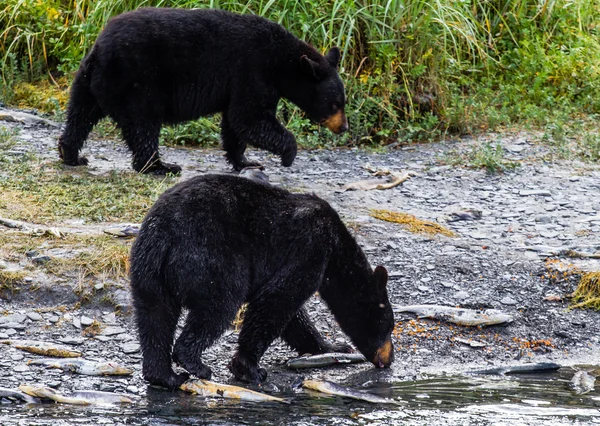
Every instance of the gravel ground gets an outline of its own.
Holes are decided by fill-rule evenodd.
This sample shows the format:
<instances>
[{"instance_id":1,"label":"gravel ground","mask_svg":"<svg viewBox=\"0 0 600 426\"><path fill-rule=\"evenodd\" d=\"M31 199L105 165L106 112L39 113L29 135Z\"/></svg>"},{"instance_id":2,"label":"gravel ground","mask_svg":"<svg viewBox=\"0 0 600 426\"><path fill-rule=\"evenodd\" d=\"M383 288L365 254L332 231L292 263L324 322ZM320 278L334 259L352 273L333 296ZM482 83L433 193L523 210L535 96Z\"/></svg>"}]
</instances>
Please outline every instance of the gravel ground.
<instances>
[{"instance_id":1,"label":"gravel ground","mask_svg":"<svg viewBox=\"0 0 600 426\"><path fill-rule=\"evenodd\" d=\"M393 304L435 304L473 308L497 308L516 317L510 325L481 328L468 328L431 320L420 320L409 314L397 314L395 338L396 361L391 370L376 371L367 364L346 367L307 371L302 374L350 383L408 380L433 372L460 372L483 367L549 361L565 365L598 364L600 356L600 313L588 310L568 310L568 296L576 287L577 275L563 276L560 266L573 263L582 270L600 270L599 259L569 259L561 256L563 249L589 253L600 252L600 166L573 162L544 162L546 148L521 135L489 135L483 138L414 146L374 153L356 149L300 152L292 168L281 168L276 157L251 149L249 159L263 162L271 183L295 191L312 191L330 202L352 229L373 265L382 264L390 271L389 292ZM129 305L126 281L104 288L121 308L116 312L114 307L95 301L75 309L77 277L66 279L40 274L28 278L26 288L10 299L0 299L0 339L32 339L71 345L92 360L117 360L135 369L134 376L122 378L89 378L26 364L37 356L0 344L0 387L15 387L22 383L45 383L60 389L82 388L144 394L148 390L139 373L141 357ZM444 159L450 150L467 151L483 139L501 143L507 158L520 163L519 168L492 176L483 171L445 165ZM220 150L161 148L164 160L184 166L183 179L203 173L231 173ZM44 158L57 158L56 143L60 129L35 124L1 123L21 130L11 154L17 155L30 151ZM91 141L85 149L93 174L129 168L129 155L122 141ZM413 214L419 218L438 222L457 233L456 237L410 233L400 225L375 219L368 214L372 208ZM270 372L266 389L284 390L297 376L284 368L283 363L295 354L278 342L269 349L261 364ZM393 189L341 192L342 185L373 176L369 169L415 172L415 176ZM237 333L231 329L206 355L206 362L213 368L215 381L232 382L227 365L236 345ZM318 325L333 340L346 340L317 296L309 301L308 308ZM0 267L19 269L31 263L25 256L0 259ZM106 327L96 337L82 337L82 330L95 319ZM482 212L479 219L453 221L465 208ZM455 338L480 342L482 347L471 347ZM99 224L98 232L109 224Z\"/></svg>"}]
</instances>

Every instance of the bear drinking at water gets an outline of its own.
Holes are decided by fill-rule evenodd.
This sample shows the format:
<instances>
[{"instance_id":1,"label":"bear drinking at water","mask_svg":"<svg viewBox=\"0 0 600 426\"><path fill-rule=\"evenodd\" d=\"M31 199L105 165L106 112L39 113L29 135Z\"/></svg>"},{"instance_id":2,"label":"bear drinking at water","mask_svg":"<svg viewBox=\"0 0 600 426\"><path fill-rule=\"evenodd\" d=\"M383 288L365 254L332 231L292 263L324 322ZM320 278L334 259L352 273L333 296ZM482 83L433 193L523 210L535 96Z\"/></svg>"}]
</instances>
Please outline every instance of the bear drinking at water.
<instances>
[{"instance_id":1,"label":"bear drinking at water","mask_svg":"<svg viewBox=\"0 0 600 426\"><path fill-rule=\"evenodd\" d=\"M302 355L351 350L347 345L336 346L324 341L302 306L317 290L342 328L360 352L377 367L388 367L393 360L391 333L394 325L393 314L387 294L387 272L381 265L372 270L363 252L332 207L320 198L309 194L294 194L270 185L231 175L206 175L187 180L166 191L147 214L131 252L131 288L143 358L143 377L152 383L175 389L188 378L188 374L176 374L171 367L173 361L198 378L211 378L211 370L201 359L204 351L216 341L229 326L243 303L248 304L238 342L239 346L229 368L238 379L254 383L265 381L266 371L258 366L261 356L278 336ZM177 323L184 307L188 312L183 330L173 345Z\"/></svg>"},{"instance_id":2,"label":"bear drinking at water","mask_svg":"<svg viewBox=\"0 0 600 426\"><path fill-rule=\"evenodd\" d=\"M221 136L227 159L236 171L257 164L247 161L244 155L247 143L280 155L283 166L290 166L296 156L297 146L294 136L280 124L276 117L276 106L282 97L296 104L314 121L321 123L337 134L347 130L348 124L344 114L345 98L344 88L337 71L340 55L339 48L333 48L324 56L277 24L255 15L240 15L218 10L191 10L160 8L143 8L111 19L80 66L72 85L65 129L59 141L59 154L66 165L86 165L88 160L78 154L93 126L102 118L108 116L115 121L133 155L133 166L136 171L160 174L181 172L181 167L161 162L157 151L161 126L192 120L215 113L222 113Z\"/></svg>"}]
</instances>

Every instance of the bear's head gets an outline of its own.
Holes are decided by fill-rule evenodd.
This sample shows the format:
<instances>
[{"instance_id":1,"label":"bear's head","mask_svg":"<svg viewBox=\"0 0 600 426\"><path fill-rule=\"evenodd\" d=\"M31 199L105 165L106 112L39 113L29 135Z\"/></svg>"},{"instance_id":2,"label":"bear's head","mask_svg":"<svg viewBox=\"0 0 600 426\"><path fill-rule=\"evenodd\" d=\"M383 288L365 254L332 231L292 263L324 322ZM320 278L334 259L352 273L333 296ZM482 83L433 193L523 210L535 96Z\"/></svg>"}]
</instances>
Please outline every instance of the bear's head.
<instances>
[{"instance_id":1,"label":"bear's head","mask_svg":"<svg viewBox=\"0 0 600 426\"><path fill-rule=\"evenodd\" d=\"M376 266L372 276L369 291L362 295L364 299L360 301L359 310L356 314L358 318L356 332L351 337L353 342L362 354L378 368L389 367L394 359L394 351L391 339L394 323L393 311L388 298L387 289L388 274L384 266Z\"/></svg>"},{"instance_id":2,"label":"bear's head","mask_svg":"<svg viewBox=\"0 0 600 426\"><path fill-rule=\"evenodd\" d=\"M300 77L286 93L286 97L301 108L310 119L325 126L334 133L339 134L348 130L348 122L344 111L346 100L343 84L337 70L341 55L339 48L334 47L324 56L316 53L309 55L302 55L300 59L299 70Z\"/></svg>"}]
</instances>

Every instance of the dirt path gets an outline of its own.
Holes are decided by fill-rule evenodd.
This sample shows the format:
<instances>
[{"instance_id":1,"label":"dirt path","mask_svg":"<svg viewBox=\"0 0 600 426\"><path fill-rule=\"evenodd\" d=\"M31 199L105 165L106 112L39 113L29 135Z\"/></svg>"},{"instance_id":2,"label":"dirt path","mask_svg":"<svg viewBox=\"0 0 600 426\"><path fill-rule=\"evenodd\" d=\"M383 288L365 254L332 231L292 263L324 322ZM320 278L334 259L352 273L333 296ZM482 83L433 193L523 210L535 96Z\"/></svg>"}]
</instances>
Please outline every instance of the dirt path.
<instances>
[{"instance_id":1,"label":"dirt path","mask_svg":"<svg viewBox=\"0 0 600 426\"><path fill-rule=\"evenodd\" d=\"M301 152L292 168L281 168L276 157L250 150L249 159L263 162L271 183L296 191L313 191L331 203L353 230L373 265L384 264L390 273L389 291L394 304L425 304L500 309L516 318L510 325L485 328L468 328L430 320L419 320L408 314L398 314L395 336L396 362L391 371L375 372L367 365L307 372L306 375L352 382L375 380L396 380L434 371L465 371L471 368L528 362L554 361L566 365L598 362L600 351L600 312L566 308L579 277L569 263L583 271L600 271L600 259L564 257L567 250L588 254L600 252L600 166L571 162L544 162L545 149L521 135L492 138L504 147L505 158L520 163L516 169L492 176L484 171L446 165L452 151L466 152L480 140L424 145L378 153L355 150ZM75 377L56 370L45 370L25 364L33 356L0 344L1 387L13 387L24 382L44 382L60 388L89 388L144 393L147 389L140 377L140 354L130 312L126 279L104 280L98 276L94 296L82 304L77 289L80 282L75 272L54 276L35 264L25 253L2 253L0 268L27 272L18 292L4 292L0 305L6 316L0 317L0 338L70 342L91 359L118 359L137 370L133 377L120 379ZM164 159L184 166L182 180L201 173L230 172L220 150L162 148ZM34 125L1 123L20 130L17 143L8 154L17 157L32 151L41 162L55 157L59 129ZM90 162L89 172L96 174L129 169L129 156L122 142L92 141L85 150ZM412 233L399 224L381 221L370 215L372 208L407 213L438 223L455 232L456 237ZM340 192L343 184L372 177L372 170L413 171L417 175L393 189ZM232 330L206 354L206 362L213 367L216 380L231 381L227 366L238 335ZM281 364L294 354L278 343L269 350L262 363L268 368L271 386L279 388L289 385L296 375L287 373ZM319 325L332 339L345 339L317 297L309 302L309 308ZM79 232L101 233L110 223L79 225L72 222L57 225ZM93 337L81 336L84 328L100 324L99 333ZM68 256L66 252L44 253L44 246L30 248L41 255ZM460 215L465 212L481 211L479 219ZM483 344L476 348L461 342L462 338ZM0 226L0 235L16 231Z\"/></svg>"}]
</instances>

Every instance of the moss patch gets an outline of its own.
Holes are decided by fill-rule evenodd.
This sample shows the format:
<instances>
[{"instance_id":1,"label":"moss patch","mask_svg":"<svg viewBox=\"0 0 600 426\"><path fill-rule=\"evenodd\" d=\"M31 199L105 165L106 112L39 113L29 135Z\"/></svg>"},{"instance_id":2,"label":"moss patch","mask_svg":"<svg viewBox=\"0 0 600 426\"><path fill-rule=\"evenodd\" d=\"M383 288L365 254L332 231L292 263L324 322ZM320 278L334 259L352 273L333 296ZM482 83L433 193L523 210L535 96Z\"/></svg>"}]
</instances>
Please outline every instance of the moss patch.
<instances>
[{"instance_id":1,"label":"moss patch","mask_svg":"<svg viewBox=\"0 0 600 426\"><path fill-rule=\"evenodd\" d=\"M14 86L11 100L13 104L22 109L36 109L48 113L58 113L66 108L70 94L68 90L69 84L66 76L56 80L40 80L34 83L21 82Z\"/></svg>"},{"instance_id":2,"label":"moss patch","mask_svg":"<svg viewBox=\"0 0 600 426\"><path fill-rule=\"evenodd\" d=\"M432 235L441 234L450 237L456 237L456 233L444 227L437 223L420 219L413 215L405 213L388 211L389 210L371 210L371 216L381 220L400 224L402 225L411 232L416 233L422 233Z\"/></svg>"},{"instance_id":3,"label":"moss patch","mask_svg":"<svg viewBox=\"0 0 600 426\"><path fill-rule=\"evenodd\" d=\"M572 305L571 308L589 308L597 310L600 310L600 272L588 272L583 275L578 286L572 296L572 300L577 304Z\"/></svg>"}]
</instances>

